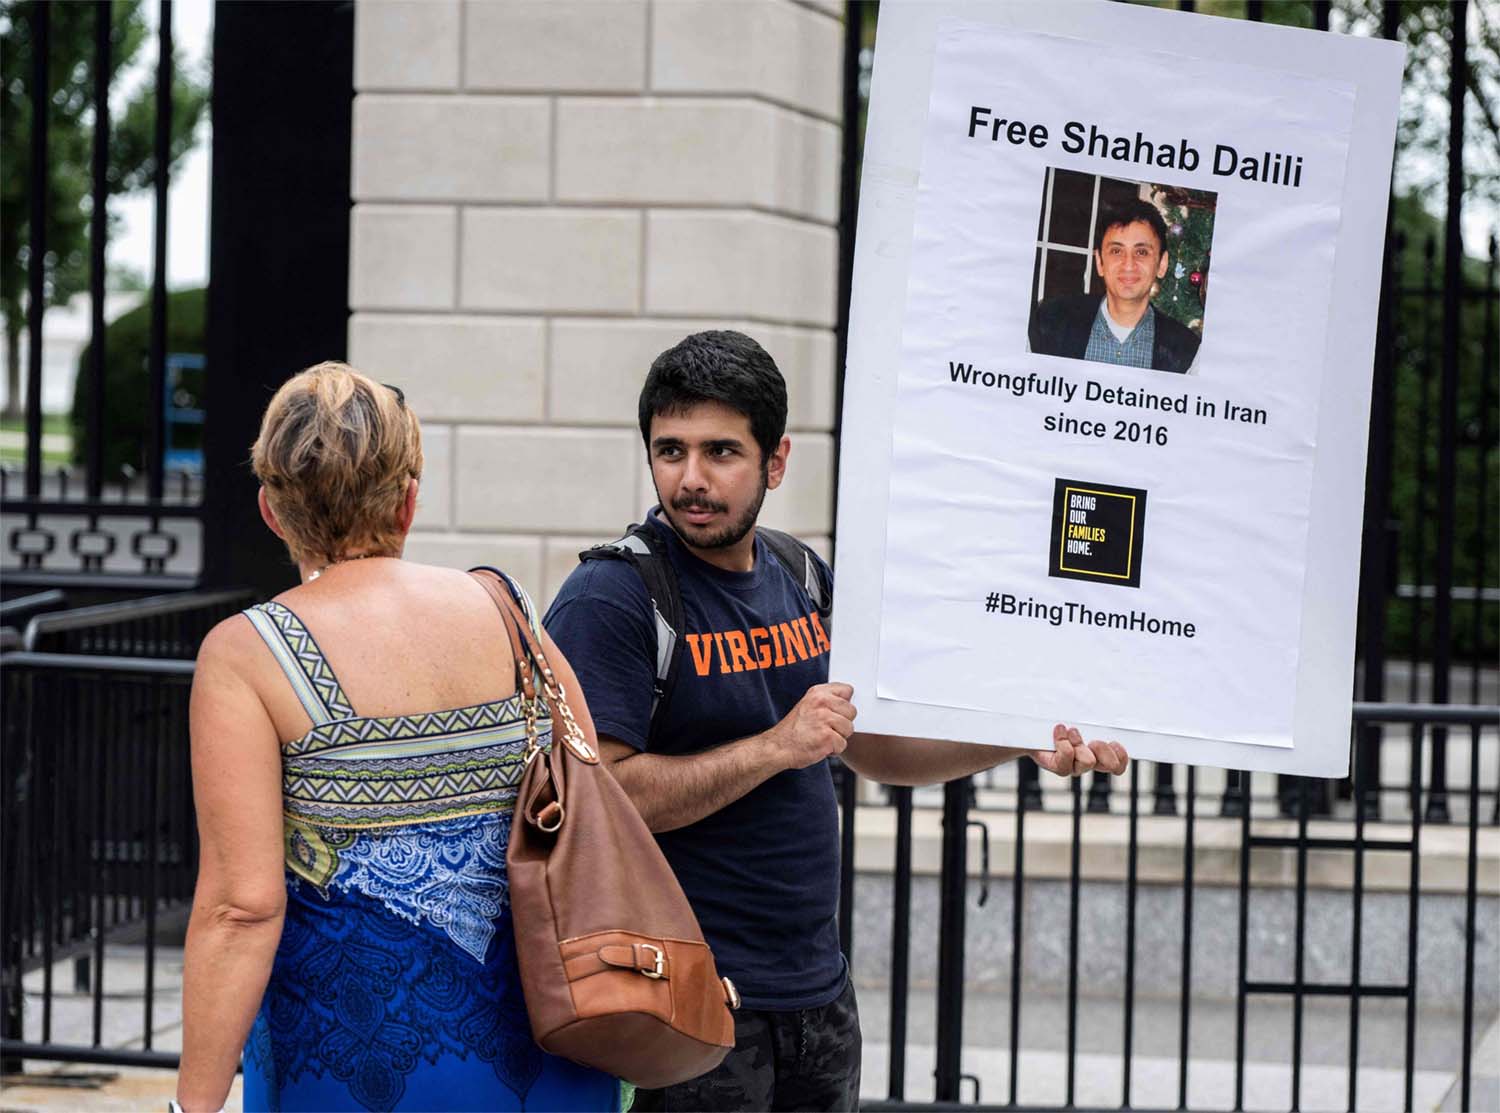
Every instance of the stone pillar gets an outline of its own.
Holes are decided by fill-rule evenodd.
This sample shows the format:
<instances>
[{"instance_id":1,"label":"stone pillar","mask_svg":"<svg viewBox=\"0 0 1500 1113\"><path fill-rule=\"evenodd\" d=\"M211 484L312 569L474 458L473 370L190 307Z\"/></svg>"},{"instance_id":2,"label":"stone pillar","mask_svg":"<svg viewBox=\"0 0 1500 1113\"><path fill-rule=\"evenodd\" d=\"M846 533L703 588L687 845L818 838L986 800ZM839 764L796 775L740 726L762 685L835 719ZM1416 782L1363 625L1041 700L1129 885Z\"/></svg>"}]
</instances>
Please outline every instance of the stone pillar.
<instances>
[{"instance_id":1,"label":"stone pillar","mask_svg":"<svg viewBox=\"0 0 1500 1113\"><path fill-rule=\"evenodd\" d=\"M637 393L653 355L694 330L731 326L755 336L776 359L789 383L792 447L787 484L767 498L764 521L799 534L826 554L831 527L843 5L764 0L359 0L356 15L349 357L358 368L402 387L424 423L427 464L410 557L455 566L497 563L549 600L586 545L617 535L655 500L635 418Z\"/></svg>"}]
</instances>

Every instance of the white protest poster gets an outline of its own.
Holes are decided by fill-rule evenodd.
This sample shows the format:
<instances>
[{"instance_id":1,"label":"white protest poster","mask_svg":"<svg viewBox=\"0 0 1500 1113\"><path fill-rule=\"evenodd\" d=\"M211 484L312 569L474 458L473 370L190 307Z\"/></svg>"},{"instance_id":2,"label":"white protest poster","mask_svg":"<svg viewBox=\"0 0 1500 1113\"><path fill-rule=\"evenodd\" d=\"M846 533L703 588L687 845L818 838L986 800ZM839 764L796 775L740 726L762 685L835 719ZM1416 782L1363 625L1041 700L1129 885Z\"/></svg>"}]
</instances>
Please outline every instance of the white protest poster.
<instances>
[{"instance_id":1,"label":"white protest poster","mask_svg":"<svg viewBox=\"0 0 1500 1113\"><path fill-rule=\"evenodd\" d=\"M1376 303L1402 52L1392 44L1114 5L888 4L882 6L864 167L846 386L837 556L856 546L884 559L838 564L833 676L854 682L863 730L1004 744L1043 745L1059 719L1125 742L1137 757L1333 775L1346 770L1364 456Z\"/></svg>"}]
</instances>

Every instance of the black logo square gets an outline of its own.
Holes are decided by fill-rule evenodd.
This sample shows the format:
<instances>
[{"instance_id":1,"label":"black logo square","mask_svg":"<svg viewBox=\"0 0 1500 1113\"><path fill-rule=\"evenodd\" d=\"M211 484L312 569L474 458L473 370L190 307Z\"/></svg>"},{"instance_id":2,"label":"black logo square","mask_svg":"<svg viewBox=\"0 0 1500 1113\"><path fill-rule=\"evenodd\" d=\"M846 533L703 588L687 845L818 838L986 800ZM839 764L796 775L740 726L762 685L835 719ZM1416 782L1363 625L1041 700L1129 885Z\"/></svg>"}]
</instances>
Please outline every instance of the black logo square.
<instances>
[{"instance_id":1,"label":"black logo square","mask_svg":"<svg viewBox=\"0 0 1500 1113\"><path fill-rule=\"evenodd\" d=\"M1146 490L1100 483L1056 478L1052 519L1048 576L1092 581L1136 588L1140 585Z\"/></svg>"}]
</instances>

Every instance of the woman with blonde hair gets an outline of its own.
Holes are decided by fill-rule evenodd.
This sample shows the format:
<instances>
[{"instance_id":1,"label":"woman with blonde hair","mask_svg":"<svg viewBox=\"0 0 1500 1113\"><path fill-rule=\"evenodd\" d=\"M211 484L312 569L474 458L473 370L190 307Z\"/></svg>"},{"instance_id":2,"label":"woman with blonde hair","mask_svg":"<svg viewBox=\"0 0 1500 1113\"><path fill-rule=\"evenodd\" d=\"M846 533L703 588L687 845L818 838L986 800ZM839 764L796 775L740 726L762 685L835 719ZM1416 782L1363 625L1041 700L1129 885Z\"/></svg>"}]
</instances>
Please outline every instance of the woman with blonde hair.
<instances>
[{"instance_id":1,"label":"woman with blonde hair","mask_svg":"<svg viewBox=\"0 0 1500 1113\"><path fill-rule=\"evenodd\" d=\"M200 866L185 954L183 1051L177 1099L188 1112L222 1107L243 1048L245 1109L619 1109L617 1080L542 1052L532 1040L517 969L505 873L506 846L526 741L510 642L493 601L471 576L400 559L416 506L422 459L419 423L399 392L338 363L323 363L292 377L271 400L252 454L263 519L286 543L302 584L217 626L202 643L191 695L192 764L200 837ZM571 669L537 624L533 606L518 584L504 577L535 629L581 720L588 716Z\"/></svg>"}]
</instances>

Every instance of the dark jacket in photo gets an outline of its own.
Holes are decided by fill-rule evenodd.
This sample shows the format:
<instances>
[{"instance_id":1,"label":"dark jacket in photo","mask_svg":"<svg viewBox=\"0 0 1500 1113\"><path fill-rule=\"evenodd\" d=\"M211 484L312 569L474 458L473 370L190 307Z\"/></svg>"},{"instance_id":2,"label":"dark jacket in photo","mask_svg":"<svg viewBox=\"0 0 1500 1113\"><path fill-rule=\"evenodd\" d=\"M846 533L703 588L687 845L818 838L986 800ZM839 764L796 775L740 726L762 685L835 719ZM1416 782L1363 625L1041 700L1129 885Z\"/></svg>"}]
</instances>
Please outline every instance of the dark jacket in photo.
<instances>
[{"instance_id":1,"label":"dark jacket in photo","mask_svg":"<svg viewBox=\"0 0 1500 1113\"><path fill-rule=\"evenodd\" d=\"M1084 359L1093 322L1098 313L1103 293L1047 298L1033 309L1029 332L1030 347L1033 352L1076 359ZM1152 355L1152 369L1185 374L1192 364L1201 341L1193 331L1158 310L1155 314L1155 337Z\"/></svg>"}]
</instances>

